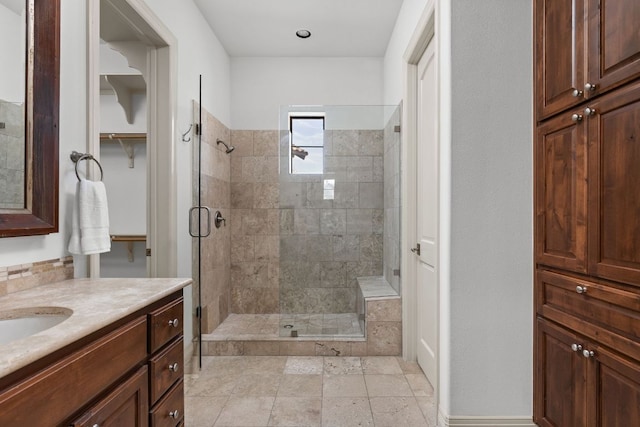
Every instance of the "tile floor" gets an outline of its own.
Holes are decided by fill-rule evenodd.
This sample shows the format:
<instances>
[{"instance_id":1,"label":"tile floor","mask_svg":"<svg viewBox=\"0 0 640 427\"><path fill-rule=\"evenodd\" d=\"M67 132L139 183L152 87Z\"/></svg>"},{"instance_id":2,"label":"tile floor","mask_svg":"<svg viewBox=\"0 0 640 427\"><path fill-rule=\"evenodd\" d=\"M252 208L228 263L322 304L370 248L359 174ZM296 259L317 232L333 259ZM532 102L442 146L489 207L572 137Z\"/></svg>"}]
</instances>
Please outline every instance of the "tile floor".
<instances>
[{"instance_id":1,"label":"tile floor","mask_svg":"<svg viewBox=\"0 0 640 427\"><path fill-rule=\"evenodd\" d=\"M401 427L434 427L436 423L436 412L432 387L416 363L408 363L397 357L329 357L277 356L203 356L203 370L187 366L185 377L185 425L189 427L254 426L290 426L294 427L319 426L346 427L350 426Z\"/></svg>"}]
</instances>

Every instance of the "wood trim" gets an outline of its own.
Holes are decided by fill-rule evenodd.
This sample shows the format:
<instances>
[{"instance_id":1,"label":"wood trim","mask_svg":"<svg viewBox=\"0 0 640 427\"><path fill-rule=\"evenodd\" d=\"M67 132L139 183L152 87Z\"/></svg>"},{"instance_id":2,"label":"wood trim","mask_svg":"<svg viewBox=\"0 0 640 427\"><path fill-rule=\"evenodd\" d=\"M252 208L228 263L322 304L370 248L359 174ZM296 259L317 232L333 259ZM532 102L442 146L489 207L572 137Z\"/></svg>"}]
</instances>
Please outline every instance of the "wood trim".
<instances>
[{"instance_id":1,"label":"wood trim","mask_svg":"<svg viewBox=\"0 0 640 427\"><path fill-rule=\"evenodd\" d=\"M9 213L0 213L0 237L39 235L58 232L59 211L59 92L60 44L60 0L34 0L34 48L36 53L33 58L33 70L27 73L27 82L32 81L32 115L26 126L26 141L31 150L31 162L26 166L27 173L31 169L31 186L25 185L26 205L27 209Z\"/></svg>"}]
</instances>

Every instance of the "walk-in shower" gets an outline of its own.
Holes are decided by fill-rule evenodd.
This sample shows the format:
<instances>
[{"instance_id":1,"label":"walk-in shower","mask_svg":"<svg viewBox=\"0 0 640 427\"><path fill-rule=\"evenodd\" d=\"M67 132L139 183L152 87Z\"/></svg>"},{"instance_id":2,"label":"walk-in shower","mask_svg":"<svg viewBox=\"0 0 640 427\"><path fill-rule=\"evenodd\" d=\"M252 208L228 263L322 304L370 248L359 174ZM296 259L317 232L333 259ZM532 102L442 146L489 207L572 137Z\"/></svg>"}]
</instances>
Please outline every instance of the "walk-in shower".
<instances>
[{"instance_id":1,"label":"walk-in shower","mask_svg":"<svg viewBox=\"0 0 640 427\"><path fill-rule=\"evenodd\" d=\"M401 342L400 275L400 106L282 106L279 112L279 129L230 130L203 109L202 165L194 168L194 183L202 182L201 188L194 192L194 202L219 212L227 220L202 240L199 251L194 245L194 269L203 273L195 281L194 301L202 301L193 313L201 315L204 354L213 355L264 355L287 354L310 355L399 355ZM372 316L366 315L367 298L376 300L377 308ZM365 336L365 318L373 323ZM194 145L194 160L199 156Z\"/></svg>"},{"instance_id":2,"label":"walk-in shower","mask_svg":"<svg viewBox=\"0 0 640 427\"><path fill-rule=\"evenodd\" d=\"M279 180L280 237L279 280L280 336L349 337L364 336L357 312L358 277L383 276L399 291L399 209L400 143L399 108L387 106L287 106L280 109Z\"/></svg>"}]
</instances>

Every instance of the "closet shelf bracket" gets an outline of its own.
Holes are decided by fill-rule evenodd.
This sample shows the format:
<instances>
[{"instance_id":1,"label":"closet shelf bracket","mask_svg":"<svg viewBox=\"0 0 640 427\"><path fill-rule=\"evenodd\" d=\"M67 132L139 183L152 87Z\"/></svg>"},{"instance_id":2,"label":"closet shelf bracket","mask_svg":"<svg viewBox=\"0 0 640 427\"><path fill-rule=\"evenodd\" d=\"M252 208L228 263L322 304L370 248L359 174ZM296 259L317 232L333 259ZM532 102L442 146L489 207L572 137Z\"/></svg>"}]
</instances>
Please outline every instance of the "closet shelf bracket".
<instances>
[{"instance_id":1,"label":"closet shelf bracket","mask_svg":"<svg viewBox=\"0 0 640 427\"><path fill-rule=\"evenodd\" d=\"M111 242L124 242L126 245L128 257L128 262L134 262L134 242L146 242L146 235L111 235Z\"/></svg>"},{"instance_id":2,"label":"closet shelf bracket","mask_svg":"<svg viewBox=\"0 0 640 427\"><path fill-rule=\"evenodd\" d=\"M146 142L146 133L100 133L100 139L106 141L118 142L125 152L129 160L129 168L134 168L135 152L135 142Z\"/></svg>"},{"instance_id":3,"label":"closet shelf bracket","mask_svg":"<svg viewBox=\"0 0 640 427\"><path fill-rule=\"evenodd\" d=\"M129 168L134 168L135 151L134 148L133 143L130 141L123 141L122 139L118 139L119 142L121 146L127 155L129 160L128 164Z\"/></svg>"}]
</instances>

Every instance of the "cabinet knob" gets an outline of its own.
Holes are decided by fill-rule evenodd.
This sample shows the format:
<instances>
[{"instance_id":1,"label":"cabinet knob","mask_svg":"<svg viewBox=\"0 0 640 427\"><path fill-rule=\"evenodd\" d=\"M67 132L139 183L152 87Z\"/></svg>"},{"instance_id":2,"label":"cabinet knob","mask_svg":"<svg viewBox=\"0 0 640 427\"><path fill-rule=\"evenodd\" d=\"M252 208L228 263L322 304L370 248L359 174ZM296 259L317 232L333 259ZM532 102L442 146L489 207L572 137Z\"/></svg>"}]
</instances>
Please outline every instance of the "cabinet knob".
<instances>
[{"instance_id":1,"label":"cabinet knob","mask_svg":"<svg viewBox=\"0 0 640 427\"><path fill-rule=\"evenodd\" d=\"M588 107L584 109L584 114L588 116L592 116L595 115L596 111L595 109Z\"/></svg>"},{"instance_id":2,"label":"cabinet knob","mask_svg":"<svg viewBox=\"0 0 640 427\"><path fill-rule=\"evenodd\" d=\"M590 358L595 356L595 355L594 351L590 351L585 349L582 353L585 358Z\"/></svg>"},{"instance_id":3,"label":"cabinet knob","mask_svg":"<svg viewBox=\"0 0 640 427\"><path fill-rule=\"evenodd\" d=\"M574 122L581 122L583 118L584 117L580 114L575 113L571 116L571 120Z\"/></svg>"},{"instance_id":4,"label":"cabinet knob","mask_svg":"<svg viewBox=\"0 0 640 427\"><path fill-rule=\"evenodd\" d=\"M596 90L597 86L596 84L587 83L584 85L584 89L587 91L591 91L591 92Z\"/></svg>"},{"instance_id":5,"label":"cabinet knob","mask_svg":"<svg viewBox=\"0 0 640 427\"><path fill-rule=\"evenodd\" d=\"M168 324L173 327L178 327L179 323L179 320L176 318L177 319L169 320Z\"/></svg>"},{"instance_id":6,"label":"cabinet knob","mask_svg":"<svg viewBox=\"0 0 640 427\"><path fill-rule=\"evenodd\" d=\"M579 294L583 294L587 293L587 288L588 287L579 285L577 286L576 287L576 292Z\"/></svg>"},{"instance_id":7,"label":"cabinet knob","mask_svg":"<svg viewBox=\"0 0 640 427\"><path fill-rule=\"evenodd\" d=\"M572 93L572 96L575 97L581 97L583 95L583 91L578 89L574 89Z\"/></svg>"},{"instance_id":8,"label":"cabinet knob","mask_svg":"<svg viewBox=\"0 0 640 427\"><path fill-rule=\"evenodd\" d=\"M577 352L582 350L583 349L582 345L575 343L574 342L571 346L572 351Z\"/></svg>"},{"instance_id":9,"label":"cabinet knob","mask_svg":"<svg viewBox=\"0 0 640 427\"><path fill-rule=\"evenodd\" d=\"M178 410L174 410L169 412L169 417L174 419L178 419L180 415Z\"/></svg>"},{"instance_id":10,"label":"cabinet knob","mask_svg":"<svg viewBox=\"0 0 640 427\"><path fill-rule=\"evenodd\" d=\"M177 372L179 369L179 365L176 361L175 363L169 364L168 369L172 372Z\"/></svg>"}]
</instances>

